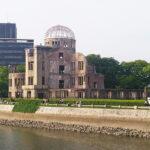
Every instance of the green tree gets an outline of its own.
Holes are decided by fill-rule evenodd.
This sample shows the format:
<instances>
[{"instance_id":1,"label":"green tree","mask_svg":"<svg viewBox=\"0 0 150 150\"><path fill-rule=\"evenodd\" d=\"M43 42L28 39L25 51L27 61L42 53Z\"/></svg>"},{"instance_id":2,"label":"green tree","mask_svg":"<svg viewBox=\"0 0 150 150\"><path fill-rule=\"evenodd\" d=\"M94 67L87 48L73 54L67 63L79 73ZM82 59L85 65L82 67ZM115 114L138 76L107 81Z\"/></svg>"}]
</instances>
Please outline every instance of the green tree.
<instances>
[{"instance_id":1,"label":"green tree","mask_svg":"<svg viewBox=\"0 0 150 150\"><path fill-rule=\"evenodd\" d=\"M91 54L87 56L87 60L90 65L94 65L96 69L96 72L99 73L103 74L105 77L105 88L114 88L118 85L118 81L117 80L120 70L120 66L118 61L113 58L101 58L100 55L97 55Z\"/></svg>"},{"instance_id":2,"label":"green tree","mask_svg":"<svg viewBox=\"0 0 150 150\"><path fill-rule=\"evenodd\" d=\"M8 93L8 68L6 67L0 67L0 97L7 97Z\"/></svg>"},{"instance_id":3,"label":"green tree","mask_svg":"<svg viewBox=\"0 0 150 150\"><path fill-rule=\"evenodd\" d=\"M90 65L94 65L96 69L96 72L99 73L103 74L105 77L105 88L113 88L132 89L143 89L146 85L150 84L150 64L147 62L143 60L138 60L130 62L124 62L120 63L116 60L113 58L101 58L100 55L91 54L87 56L87 60Z\"/></svg>"},{"instance_id":4,"label":"green tree","mask_svg":"<svg viewBox=\"0 0 150 150\"><path fill-rule=\"evenodd\" d=\"M19 65L16 66L16 71L21 73L24 72L25 72L25 65L23 64Z\"/></svg>"},{"instance_id":5,"label":"green tree","mask_svg":"<svg viewBox=\"0 0 150 150\"><path fill-rule=\"evenodd\" d=\"M122 62L121 65L121 74L119 76L118 81L121 88L130 89L143 89L150 81L150 70L148 66L150 65L145 61L143 60L135 60L137 61L127 62Z\"/></svg>"}]
</instances>

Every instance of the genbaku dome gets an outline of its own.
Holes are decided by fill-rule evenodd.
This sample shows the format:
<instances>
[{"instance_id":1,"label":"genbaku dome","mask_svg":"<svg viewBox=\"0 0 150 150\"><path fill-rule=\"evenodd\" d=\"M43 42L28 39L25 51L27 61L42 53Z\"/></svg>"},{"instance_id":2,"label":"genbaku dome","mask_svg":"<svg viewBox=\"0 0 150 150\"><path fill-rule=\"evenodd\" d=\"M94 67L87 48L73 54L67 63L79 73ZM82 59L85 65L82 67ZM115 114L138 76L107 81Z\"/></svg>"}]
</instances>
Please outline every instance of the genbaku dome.
<instances>
[{"instance_id":1,"label":"genbaku dome","mask_svg":"<svg viewBox=\"0 0 150 150\"><path fill-rule=\"evenodd\" d=\"M90 66L87 62L86 57L81 53L76 52L76 42L74 32L65 26L58 25L50 28L46 33L44 40L46 44L37 46L32 49L25 49L25 73L16 73L14 72L9 74L9 97L14 98L18 97L31 98L63 98L72 97L81 98L98 97L99 90L104 89L104 76L96 73L94 66Z\"/></svg>"}]
</instances>

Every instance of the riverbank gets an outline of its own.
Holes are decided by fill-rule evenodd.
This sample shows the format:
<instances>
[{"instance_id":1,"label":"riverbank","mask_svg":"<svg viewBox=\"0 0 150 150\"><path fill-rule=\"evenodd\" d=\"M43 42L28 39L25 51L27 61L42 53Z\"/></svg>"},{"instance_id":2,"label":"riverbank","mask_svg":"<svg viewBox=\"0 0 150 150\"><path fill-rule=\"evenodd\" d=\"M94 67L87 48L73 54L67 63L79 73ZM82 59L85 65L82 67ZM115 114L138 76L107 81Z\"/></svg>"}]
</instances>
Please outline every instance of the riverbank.
<instances>
[{"instance_id":1,"label":"riverbank","mask_svg":"<svg viewBox=\"0 0 150 150\"><path fill-rule=\"evenodd\" d=\"M150 132L146 132L134 129L130 129L117 127L118 128L103 126L94 126L88 125L82 124L84 125L78 124L68 124L56 122L52 122L46 123L42 121L38 121L24 120L11 120L1 119L0 121L0 125L10 126L15 127L32 128L46 129L51 130L62 130L74 132L87 133L105 134L107 135L124 136L135 137L139 137L150 138Z\"/></svg>"},{"instance_id":2,"label":"riverbank","mask_svg":"<svg viewBox=\"0 0 150 150\"><path fill-rule=\"evenodd\" d=\"M148 110L139 110L119 109L121 110L115 109L109 109L75 108L71 108L49 107L41 107L35 112L37 113L20 113L12 112L12 106L8 105L4 107L0 106L0 125L20 127L31 128L41 128L51 130L63 130L75 132L91 133L95 133L99 134L101 133L109 135L124 136L137 137L141 137L150 138L150 111Z\"/></svg>"}]
</instances>

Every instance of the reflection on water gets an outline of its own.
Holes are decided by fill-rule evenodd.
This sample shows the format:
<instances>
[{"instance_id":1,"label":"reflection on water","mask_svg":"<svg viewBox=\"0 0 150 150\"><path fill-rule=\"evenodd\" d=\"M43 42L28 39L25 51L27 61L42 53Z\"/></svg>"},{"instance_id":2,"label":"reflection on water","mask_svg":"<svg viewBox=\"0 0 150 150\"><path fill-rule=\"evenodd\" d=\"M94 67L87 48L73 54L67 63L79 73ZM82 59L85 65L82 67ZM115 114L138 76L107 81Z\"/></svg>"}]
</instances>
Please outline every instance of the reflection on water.
<instances>
[{"instance_id":1,"label":"reflection on water","mask_svg":"<svg viewBox=\"0 0 150 150\"><path fill-rule=\"evenodd\" d=\"M150 148L150 140L146 139L120 137L101 135L77 133L68 132L62 131L55 131L51 130L51 131L35 129L28 129L18 128L6 127L0 126L0 150L149 150Z\"/></svg>"}]
</instances>

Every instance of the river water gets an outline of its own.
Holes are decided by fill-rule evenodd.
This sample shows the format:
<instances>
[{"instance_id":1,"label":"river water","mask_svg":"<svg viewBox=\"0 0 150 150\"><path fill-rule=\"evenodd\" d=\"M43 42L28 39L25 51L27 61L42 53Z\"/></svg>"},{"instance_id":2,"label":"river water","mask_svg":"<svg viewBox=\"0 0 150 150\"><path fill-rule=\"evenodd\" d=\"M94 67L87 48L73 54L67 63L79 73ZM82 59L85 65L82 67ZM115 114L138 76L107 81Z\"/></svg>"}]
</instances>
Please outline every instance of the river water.
<instances>
[{"instance_id":1,"label":"river water","mask_svg":"<svg viewBox=\"0 0 150 150\"><path fill-rule=\"evenodd\" d=\"M53 131L34 129L20 128L8 127L0 126L0 150L150 150L150 140L146 139L134 138L124 137L120 137L101 135L92 134L78 133L69 132L61 131Z\"/></svg>"}]
</instances>

